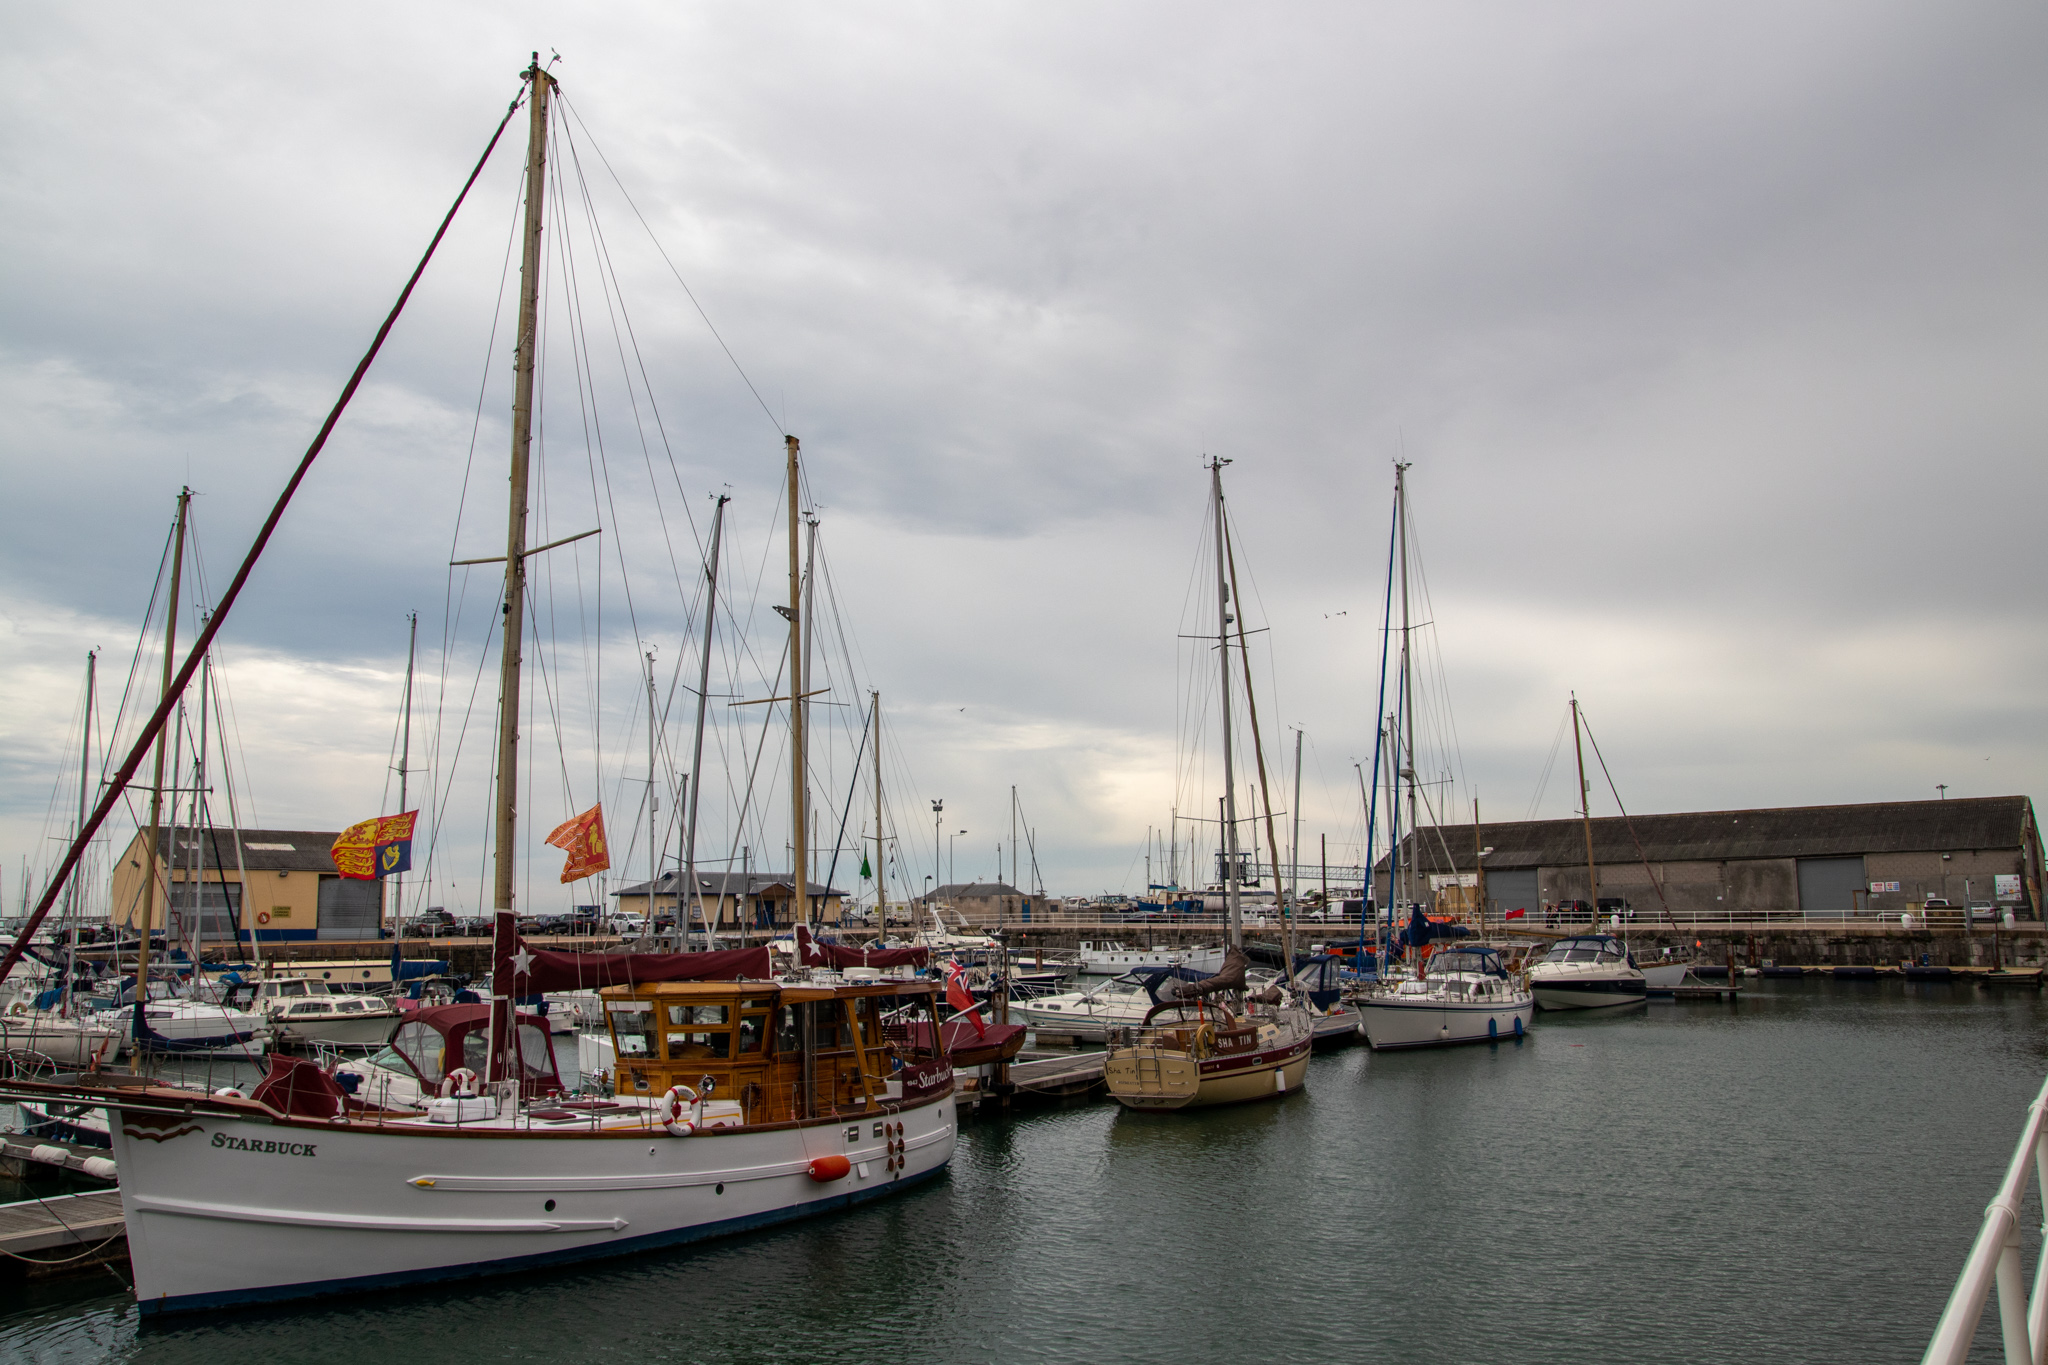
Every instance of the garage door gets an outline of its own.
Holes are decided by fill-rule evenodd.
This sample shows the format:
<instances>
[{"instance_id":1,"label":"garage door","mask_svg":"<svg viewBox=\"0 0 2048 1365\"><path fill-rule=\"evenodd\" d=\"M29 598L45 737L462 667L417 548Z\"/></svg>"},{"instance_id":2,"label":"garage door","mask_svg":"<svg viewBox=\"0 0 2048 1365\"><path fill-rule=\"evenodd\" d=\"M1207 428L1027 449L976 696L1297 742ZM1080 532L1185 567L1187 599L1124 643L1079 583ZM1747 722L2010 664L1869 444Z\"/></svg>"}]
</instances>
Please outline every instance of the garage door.
<instances>
[{"instance_id":1,"label":"garage door","mask_svg":"<svg viewBox=\"0 0 2048 1365\"><path fill-rule=\"evenodd\" d=\"M200 940L210 942L230 940L236 937L236 926L240 920L241 885L237 883L200 882L199 887L198 924ZM171 909L173 938L189 942L194 926L192 920L191 887L183 883L174 884Z\"/></svg>"},{"instance_id":2,"label":"garage door","mask_svg":"<svg viewBox=\"0 0 2048 1365\"><path fill-rule=\"evenodd\" d=\"M380 920L382 882L371 879L350 879L322 876L319 889L317 938L322 939L364 940L377 938Z\"/></svg>"},{"instance_id":3,"label":"garage door","mask_svg":"<svg viewBox=\"0 0 2048 1365\"><path fill-rule=\"evenodd\" d=\"M1857 908L1857 892L1866 890L1863 857L1799 859L1797 863L1800 908L1803 913L1847 913Z\"/></svg>"},{"instance_id":4,"label":"garage door","mask_svg":"<svg viewBox=\"0 0 2048 1365\"><path fill-rule=\"evenodd\" d=\"M1486 878L1486 894L1488 914L1501 915L1518 908L1527 911L1532 918L1539 913L1538 878L1536 868L1518 870L1488 871Z\"/></svg>"}]
</instances>

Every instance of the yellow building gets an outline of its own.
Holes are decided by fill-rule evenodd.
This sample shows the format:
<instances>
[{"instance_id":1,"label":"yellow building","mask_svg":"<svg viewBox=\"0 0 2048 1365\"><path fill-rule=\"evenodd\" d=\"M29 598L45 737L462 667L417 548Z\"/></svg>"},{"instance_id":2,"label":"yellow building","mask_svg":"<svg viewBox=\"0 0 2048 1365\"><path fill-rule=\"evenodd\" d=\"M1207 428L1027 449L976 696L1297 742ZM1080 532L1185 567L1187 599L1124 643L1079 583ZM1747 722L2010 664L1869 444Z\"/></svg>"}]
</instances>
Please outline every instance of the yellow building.
<instances>
[{"instance_id":1,"label":"yellow building","mask_svg":"<svg viewBox=\"0 0 2048 1365\"><path fill-rule=\"evenodd\" d=\"M377 939L382 908L382 882L340 878L329 852L338 831L192 829L160 830L154 888L150 887L146 830L139 830L113 868L111 912L114 923L133 929L146 921L151 930L189 938L196 913L201 941L222 941L255 935L261 941Z\"/></svg>"},{"instance_id":2,"label":"yellow building","mask_svg":"<svg viewBox=\"0 0 2048 1365\"><path fill-rule=\"evenodd\" d=\"M691 905L689 923L700 924L707 918L718 928L788 928L796 922L792 877L784 874L750 874L699 872L699 903ZM839 924L845 892L813 883L808 885L812 924ZM643 881L615 892L618 915L629 918L643 918L648 912L649 887ZM663 874L654 885L654 914L674 914L682 878L678 871Z\"/></svg>"}]
</instances>

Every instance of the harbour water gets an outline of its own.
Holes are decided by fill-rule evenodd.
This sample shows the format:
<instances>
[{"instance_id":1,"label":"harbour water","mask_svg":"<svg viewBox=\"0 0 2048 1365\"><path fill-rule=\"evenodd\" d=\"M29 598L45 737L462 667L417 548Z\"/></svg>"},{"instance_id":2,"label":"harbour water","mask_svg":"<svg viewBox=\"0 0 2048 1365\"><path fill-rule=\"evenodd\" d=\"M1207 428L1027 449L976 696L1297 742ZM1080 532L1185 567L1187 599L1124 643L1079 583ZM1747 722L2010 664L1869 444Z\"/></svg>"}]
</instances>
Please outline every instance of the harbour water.
<instances>
[{"instance_id":1,"label":"harbour water","mask_svg":"<svg viewBox=\"0 0 2048 1365\"><path fill-rule=\"evenodd\" d=\"M2048 1001L1960 984L1752 980L1740 1004L1658 1003L1627 1018L1545 1015L1527 1040L1448 1051L1373 1055L1361 1048L1316 1058L1305 1094L1201 1115L1139 1116L1105 1103L969 1124L950 1175L919 1192L844 1216L634 1261L145 1328L111 1276L19 1292L0 1312L0 1361L205 1362L226 1358L350 1362L368 1359L705 1361L1230 1362L1903 1361L1918 1359L2048 1066ZM1979 1356L1993 1358L1996 1329L1979 1335Z\"/></svg>"}]
</instances>

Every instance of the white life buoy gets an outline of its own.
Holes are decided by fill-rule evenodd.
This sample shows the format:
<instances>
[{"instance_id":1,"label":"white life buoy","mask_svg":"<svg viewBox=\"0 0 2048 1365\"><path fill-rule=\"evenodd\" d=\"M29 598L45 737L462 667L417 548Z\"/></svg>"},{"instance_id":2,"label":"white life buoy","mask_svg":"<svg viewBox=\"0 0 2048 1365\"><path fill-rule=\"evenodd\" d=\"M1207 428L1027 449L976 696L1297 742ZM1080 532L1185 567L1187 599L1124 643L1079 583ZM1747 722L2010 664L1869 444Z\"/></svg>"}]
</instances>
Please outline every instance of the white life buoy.
<instances>
[{"instance_id":1,"label":"white life buoy","mask_svg":"<svg viewBox=\"0 0 2048 1365\"><path fill-rule=\"evenodd\" d=\"M443 1077L440 1088L440 1095L444 1098L457 1094L473 1097L479 1078L474 1070L465 1067L449 1072Z\"/></svg>"},{"instance_id":2,"label":"white life buoy","mask_svg":"<svg viewBox=\"0 0 2048 1365\"><path fill-rule=\"evenodd\" d=\"M29 1005L24 1001L17 999L8 1006L7 1014L16 1017L23 1017L29 1013Z\"/></svg>"},{"instance_id":3,"label":"white life buoy","mask_svg":"<svg viewBox=\"0 0 2048 1365\"><path fill-rule=\"evenodd\" d=\"M259 925L267 925L271 920L271 913L268 911L259 911L256 918Z\"/></svg>"},{"instance_id":4,"label":"white life buoy","mask_svg":"<svg viewBox=\"0 0 2048 1365\"><path fill-rule=\"evenodd\" d=\"M697 1091L688 1086L678 1084L669 1089L658 1106L657 1115L665 1130L677 1137L692 1135L697 1129L701 1120L701 1101ZM685 1117L685 1109L691 1112Z\"/></svg>"}]
</instances>

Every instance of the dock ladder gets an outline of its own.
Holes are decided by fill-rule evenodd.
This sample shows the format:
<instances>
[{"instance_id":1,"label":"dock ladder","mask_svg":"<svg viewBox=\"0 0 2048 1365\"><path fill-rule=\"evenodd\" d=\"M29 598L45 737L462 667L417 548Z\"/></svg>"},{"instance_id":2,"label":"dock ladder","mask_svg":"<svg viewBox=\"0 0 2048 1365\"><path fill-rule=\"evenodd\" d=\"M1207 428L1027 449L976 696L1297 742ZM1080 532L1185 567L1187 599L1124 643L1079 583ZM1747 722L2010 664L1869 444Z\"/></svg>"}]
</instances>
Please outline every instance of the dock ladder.
<instances>
[{"instance_id":1,"label":"dock ladder","mask_svg":"<svg viewBox=\"0 0 2048 1365\"><path fill-rule=\"evenodd\" d=\"M1923 1365L1960 1365L1967 1360L1987 1297L1996 1283L2006 1365L2041 1365L2048 1360L2048 1246L2038 1260L2030 1295L2025 1289L2021 1259L2020 1217L2030 1167L2048 1220L2048 1148L2043 1145L2044 1129L2048 1129L2048 1082L2030 1106L2022 1136L1996 1196L1987 1207L1984 1221L1923 1358Z\"/></svg>"}]
</instances>

